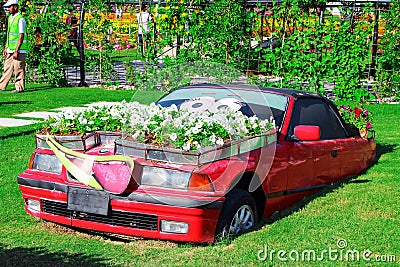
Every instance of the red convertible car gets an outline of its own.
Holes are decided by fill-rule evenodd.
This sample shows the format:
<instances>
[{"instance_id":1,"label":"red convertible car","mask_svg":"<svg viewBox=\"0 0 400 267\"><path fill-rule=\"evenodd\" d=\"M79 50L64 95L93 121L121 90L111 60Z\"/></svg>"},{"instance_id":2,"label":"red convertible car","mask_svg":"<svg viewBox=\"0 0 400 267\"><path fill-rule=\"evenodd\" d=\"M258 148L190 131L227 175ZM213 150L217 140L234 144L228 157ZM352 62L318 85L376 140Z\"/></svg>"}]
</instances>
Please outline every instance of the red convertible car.
<instances>
[{"instance_id":1,"label":"red convertible car","mask_svg":"<svg viewBox=\"0 0 400 267\"><path fill-rule=\"evenodd\" d=\"M71 227L148 238L189 242L212 242L219 238L237 235L253 229L257 221L294 204L306 196L349 176L354 176L365 170L374 159L376 152L376 142L371 138L361 138L340 116L334 103L319 95L303 91L235 85L219 85L203 84L182 87L161 98L157 103L162 106L184 106L190 109L205 108L211 98L221 106L234 106L247 116L256 116L262 119L273 117L276 128L269 133L194 152L168 148L157 148L153 146L132 142L120 138L119 133L96 132L87 136L75 146L73 142L36 135L37 146L32 155L28 168L17 177L27 213L42 219ZM64 158L81 158L85 161L85 155L92 156L99 171L114 166L120 176L114 174L115 181L104 180L98 175L94 184L85 183L79 173L71 173L61 161L57 151L62 149L61 145L71 148ZM96 188L96 184L102 184L102 189Z\"/></svg>"}]
</instances>

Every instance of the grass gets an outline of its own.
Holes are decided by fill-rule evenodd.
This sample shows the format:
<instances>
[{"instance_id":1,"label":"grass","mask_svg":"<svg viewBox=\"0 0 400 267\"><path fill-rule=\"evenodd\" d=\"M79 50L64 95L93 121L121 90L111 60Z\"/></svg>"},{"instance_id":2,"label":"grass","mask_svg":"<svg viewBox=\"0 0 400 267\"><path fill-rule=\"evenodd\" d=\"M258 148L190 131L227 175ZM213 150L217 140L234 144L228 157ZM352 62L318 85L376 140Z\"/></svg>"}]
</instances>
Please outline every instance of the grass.
<instances>
[{"instance_id":1,"label":"grass","mask_svg":"<svg viewBox=\"0 0 400 267\"><path fill-rule=\"evenodd\" d=\"M124 100L129 101L137 101L147 103L161 96L158 92L139 92L128 90L123 90L119 91L113 90L106 90L99 88L83 88L73 87L59 88L55 89L48 85L35 84L27 87L26 92L18 94L11 93L13 85L8 85L8 91L0 92L1 97L0 108L0 117L11 117L16 114L21 113L37 111L48 111L55 108L70 106L81 106L95 102L104 101L120 101Z\"/></svg>"},{"instance_id":2,"label":"grass","mask_svg":"<svg viewBox=\"0 0 400 267\"><path fill-rule=\"evenodd\" d=\"M384 262L382 266L400 266L400 211L399 207L400 191L400 177L398 171L400 135L400 105L380 104L367 107L374 113L378 156L377 162L364 173L352 179L344 181L336 187L308 198L295 207L261 224L258 230L243 235L231 241L208 245L185 244L136 238L123 239L103 234L78 231L50 223L46 223L26 214L16 180L17 175L25 170L34 146L34 134L32 126L0 129L0 225L0 266L199 266L371 266L375 263L363 261L330 260L326 253L323 261L281 261L278 257L278 250L287 251L282 257L295 257L297 252L308 251L315 250L319 256L323 250L336 249L338 240L346 240L347 246L344 250L370 251L373 259L377 256L395 255L397 262ZM37 110L44 110L58 106L73 106L99 101L118 101L132 97L132 91L106 91L102 89L74 88L55 89L51 88L31 87L27 93L14 95L6 92L1 93L0 108L0 117L10 116L16 113ZM156 97L147 93L134 95L142 102L149 102ZM263 261L258 259L257 255L263 257L266 249L268 257ZM268 259L273 249L273 260Z\"/></svg>"}]
</instances>

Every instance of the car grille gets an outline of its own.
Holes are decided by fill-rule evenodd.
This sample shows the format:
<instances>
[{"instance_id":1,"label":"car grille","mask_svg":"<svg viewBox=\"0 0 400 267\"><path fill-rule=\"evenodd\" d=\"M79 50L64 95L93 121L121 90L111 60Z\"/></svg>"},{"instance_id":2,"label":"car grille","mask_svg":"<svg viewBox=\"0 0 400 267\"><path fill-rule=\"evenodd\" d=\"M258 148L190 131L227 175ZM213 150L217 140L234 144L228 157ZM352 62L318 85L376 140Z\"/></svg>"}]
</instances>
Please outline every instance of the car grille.
<instances>
[{"instance_id":1,"label":"car grille","mask_svg":"<svg viewBox=\"0 0 400 267\"><path fill-rule=\"evenodd\" d=\"M67 207L67 203L53 201L41 199L42 206L42 210L47 213L57 215L74 219L84 220L88 221L101 223L116 226L121 226L130 227L138 229L152 230L154 231L158 230L158 216L146 214L126 212L111 210L108 215L100 215L76 211L68 210Z\"/></svg>"}]
</instances>

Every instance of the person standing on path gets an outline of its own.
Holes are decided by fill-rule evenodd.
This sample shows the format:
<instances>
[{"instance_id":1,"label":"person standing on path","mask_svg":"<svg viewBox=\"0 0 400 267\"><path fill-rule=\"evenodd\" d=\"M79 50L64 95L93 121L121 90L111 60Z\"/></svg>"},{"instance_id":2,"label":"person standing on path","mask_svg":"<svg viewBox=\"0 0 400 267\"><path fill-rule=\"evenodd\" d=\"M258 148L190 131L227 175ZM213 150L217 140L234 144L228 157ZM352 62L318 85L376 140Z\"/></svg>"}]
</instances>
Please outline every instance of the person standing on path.
<instances>
[{"instance_id":1,"label":"person standing on path","mask_svg":"<svg viewBox=\"0 0 400 267\"><path fill-rule=\"evenodd\" d=\"M27 41L26 28L26 21L18 11L18 0L8 0L3 7L7 8L10 14L7 21L7 38L3 54L5 56L4 69L3 75L0 79L0 90L5 90L14 72L15 75L15 88L12 92L18 93L25 91L25 82L26 66L25 62L26 58Z\"/></svg>"},{"instance_id":2,"label":"person standing on path","mask_svg":"<svg viewBox=\"0 0 400 267\"><path fill-rule=\"evenodd\" d=\"M144 57L144 53L147 49L147 40L145 40L149 37L147 36L150 31L149 28L149 23L152 19L150 14L147 10L147 6L142 6L140 12L136 13L136 16L138 24L138 41L142 51L142 54Z\"/></svg>"}]
</instances>

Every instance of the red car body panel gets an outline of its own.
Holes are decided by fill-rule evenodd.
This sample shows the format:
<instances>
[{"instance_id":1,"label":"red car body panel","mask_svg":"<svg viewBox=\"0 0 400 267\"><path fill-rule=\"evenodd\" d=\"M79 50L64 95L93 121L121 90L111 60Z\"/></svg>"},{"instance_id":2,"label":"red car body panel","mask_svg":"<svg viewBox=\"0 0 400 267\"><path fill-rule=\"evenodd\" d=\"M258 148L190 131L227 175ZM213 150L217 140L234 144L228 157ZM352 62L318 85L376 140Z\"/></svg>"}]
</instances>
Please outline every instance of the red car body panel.
<instances>
[{"instance_id":1,"label":"red car body panel","mask_svg":"<svg viewBox=\"0 0 400 267\"><path fill-rule=\"evenodd\" d=\"M269 217L274 213L294 204L305 196L346 177L356 175L365 170L375 157L376 145L373 139L364 139L357 136L332 140L298 141L288 140L293 109L297 98L284 91L277 90L277 94L287 95L288 99L287 109L273 150L268 146L238 155L208 163L200 166L171 164L146 160L142 158L133 157L136 165L132 177L137 182L131 184L126 194L118 195L110 194L110 215L95 215L68 209L68 189L73 188L89 188L81 183L68 177L67 172L63 166L60 175L30 168L18 176L18 181L27 212L32 215L53 222L69 226L97 231L165 240L192 242L213 242L217 225L226 196L229 190L239 185L242 179L259 179L261 187L256 192L263 195L257 204L263 209L259 217ZM182 190L150 186L140 186L140 177L143 166L150 166L188 172L207 174L213 186L213 191L204 191ZM161 220L188 223L188 232L184 234L165 232L161 231ZM29 209L27 203L28 199L40 201L40 211ZM52 150L37 148L33 153L53 155ZM95 155L100 155L98 146L86 152ZM315 97L302 92L298 95L305 94L309 97ZM246 174L253 174L248 178Z\"/></svg>"},{"instance_id":2,"label":"red car body panel","mask_svg":"<svg viewBox=\"0 0 400 267\"><path fill-rule=\"evenodd\" d=\"M35 212L26 208L26 211L32 215L39 217L45 220L69 226L97 231L134 236L143 236L149 238L189 242L212 242L214 239L215 226L219 215L219 210L214 209L194 208L176 207L154 204L128 201L112 200L110 204L113 210L126 212L150 214L158 217L158 220L162 220L183 221L188 222L190 226L188 234L184 235L180 234L164 233L160 232L159 229L151 230L139 229L130 227L118 226L97 222L90 221L79 219L79 217L71 218L44 212ZM40 189L20 185L19 187L22 192L23 199L45 200L50 199L61 204L67 202L67 195L59 192Z\"/></svg>"}]
</instances>

